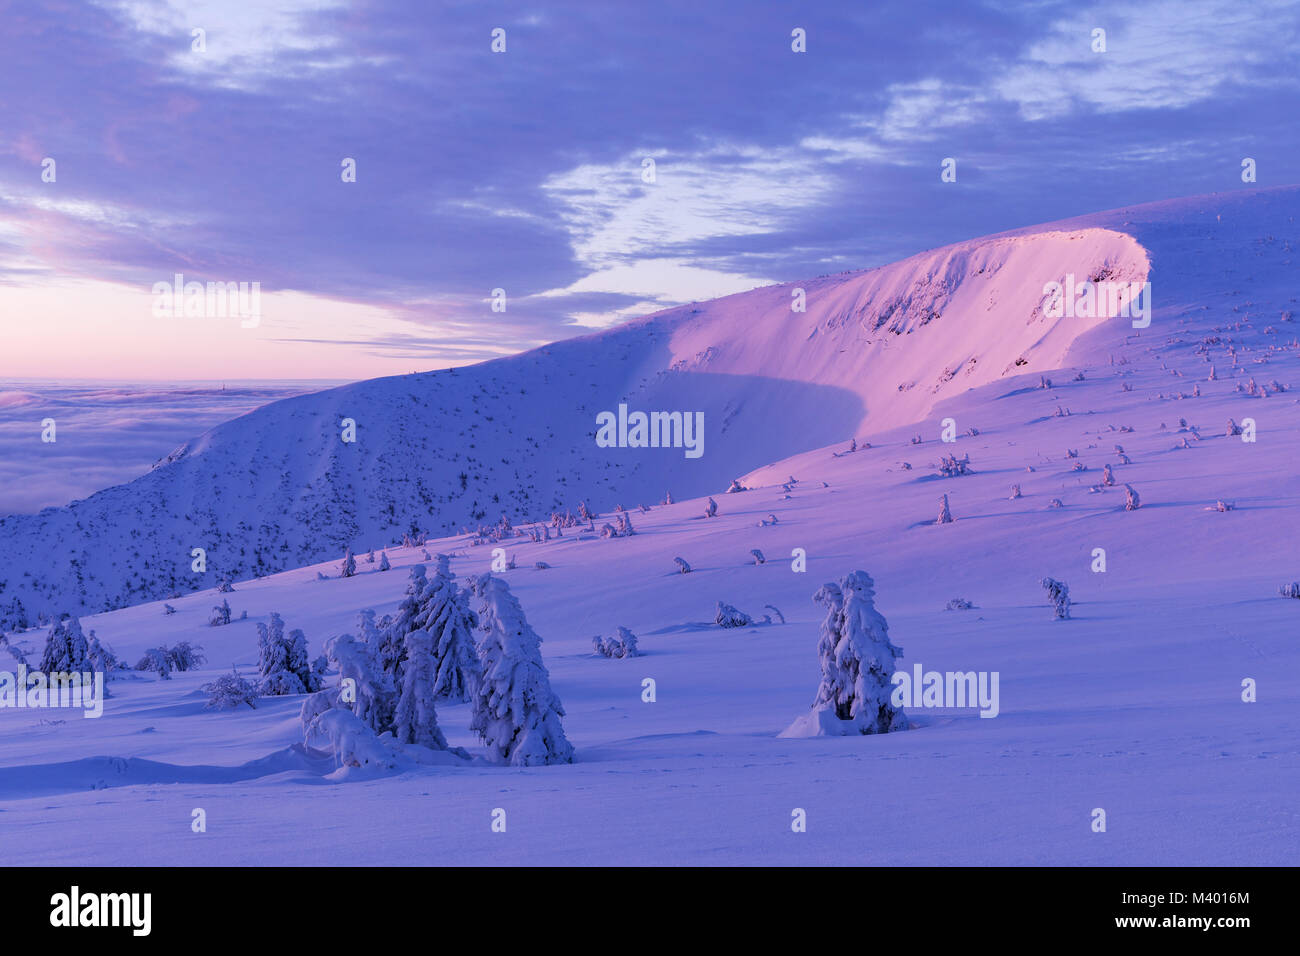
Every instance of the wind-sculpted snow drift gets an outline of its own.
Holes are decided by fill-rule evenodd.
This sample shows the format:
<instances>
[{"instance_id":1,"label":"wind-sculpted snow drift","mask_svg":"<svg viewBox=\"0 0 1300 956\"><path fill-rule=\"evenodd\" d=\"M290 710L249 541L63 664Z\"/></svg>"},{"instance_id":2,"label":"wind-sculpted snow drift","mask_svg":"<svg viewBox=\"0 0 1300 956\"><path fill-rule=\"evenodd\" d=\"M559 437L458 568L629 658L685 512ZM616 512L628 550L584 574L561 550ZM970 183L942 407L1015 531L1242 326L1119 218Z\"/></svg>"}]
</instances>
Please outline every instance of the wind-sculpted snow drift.
<instances>
[{"instance_id":1,"label":"wind-sculpted snow drift","mask_svg":"<svg viewBox=\"0 0 1300 956\"><path fill-rule=\"evenodd\" d=\"M164 458L149 474L61 508L0 520L0 624L62 611L102 610L257 576L395 542L406 533L440 535L485 521L542 519L583 499L598 510L720 491L735 477L804 451L924 418L940 403L981 385L1137 354L1127 318L1052 318L1044 311L1044 284L1055 281L1153 282L1156 326L1244 282L1215 267L1228 256L1275 270L1287 254L1267 237L1285 235L1298 204L1295 188L1153 204L951 245L888 266L776 286L668 310L609 330L471 367L373 380L277 402L211 430ZM705 451L698 459L670 449L597 447L597 416L622 404L633 410L703 412ZM206 551L206 572L190 569L195 547ZM356 422L356 442L341 440L343 419ZM1211 325L1210 315L1191 311L1191 322Z\"/></svg>"}]
</instances>

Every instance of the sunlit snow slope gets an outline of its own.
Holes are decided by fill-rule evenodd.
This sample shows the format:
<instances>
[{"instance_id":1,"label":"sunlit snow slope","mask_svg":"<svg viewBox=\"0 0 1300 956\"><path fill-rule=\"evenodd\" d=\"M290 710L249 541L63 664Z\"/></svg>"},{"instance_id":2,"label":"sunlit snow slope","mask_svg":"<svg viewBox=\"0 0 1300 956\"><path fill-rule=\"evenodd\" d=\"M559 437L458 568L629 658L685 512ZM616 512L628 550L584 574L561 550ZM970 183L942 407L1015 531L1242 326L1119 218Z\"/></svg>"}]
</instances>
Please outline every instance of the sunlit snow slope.
<instances>
[{"instance_id":1,"label":"sunlit snow slope","mask_svg":"<svg viewBox=\"0 0 1300 956\"><path fill-rule=\"evenodd\" d=\"M508 516L517 523L587 499L597 509L717 491L739 474L809 449L925 417L938 401L1023 373L1041 374L1122 348L1139 355L1125 320L1046 318L1042 286L1067 275L1154 282L1158 329L1189 308L1189 335L1223 321L1222 309L1249 269L1277 278L1288 274L1298 192L1286 189L1175 201L1096 215L949 246L886 267L776 286L664 312L614 329L468 368L373 380L272 404L203 434L140 479L40 515L0 518L0 614L10 622L42 613L114 607L283 569L399 540L404 532L442 534ZM596 448L596 414L622 402L632 410L703 411L706 422L704 456L691 460L681 450ZM191 571L192 548L207 551L207 573ZM356 421L357 442L342 442L341 421ZM795 289L804 289L806 312L792 310Z\"/></svg>"}]
</instances>

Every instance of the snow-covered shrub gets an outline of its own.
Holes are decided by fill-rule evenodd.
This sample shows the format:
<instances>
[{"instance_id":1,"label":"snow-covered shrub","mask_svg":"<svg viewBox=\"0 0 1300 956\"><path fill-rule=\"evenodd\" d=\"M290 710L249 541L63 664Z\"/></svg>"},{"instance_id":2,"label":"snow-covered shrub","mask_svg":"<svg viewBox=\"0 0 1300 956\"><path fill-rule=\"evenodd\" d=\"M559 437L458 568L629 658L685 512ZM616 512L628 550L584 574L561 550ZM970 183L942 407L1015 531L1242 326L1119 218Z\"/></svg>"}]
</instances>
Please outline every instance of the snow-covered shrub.
<instances>
[{"instance_id":1,"label":"snow-covered shrub","mask_svg":"<svg viewBox=\"0 0 1300 956\"><path fill-rule=\"evenodd\" d=\"M1116 482L1113 474L1112 467L1109 463L1104 465L1102 484L1105 486L1114 486Z\"/></svg>"},{"instance_id":2,"label":"snow-covered shrub","mask_svg":"<svg viewBox=\"0 0 1300 956\"><path fill-rule=\"evenodd\" d=\"M1141 505L1140 498L1135 489L1129 484L1125 484L1126 499L1125 506L1125 511L1135 511L1139 509Z\"/></svg>"},{"instance_id":3,"label":"snow-covered shrub","mask_svg":"<svg viewBox=\"0 0 1300 956\"><path fill-rule=\"evenodd\" d=\"M1221 499L1216 501L1215 509L1216 511L1223 512L1234 510L1234 505L1226 502Z\"/></svg>"},{"instance_id":4,"label":"snow-covered shrub","mask_svg":"<svg viewBox=\"0 0 1300 956\"><path fill-rule=\"evenodd\" d=\"M976 606L971 602L967 600L959 598L954 598L947 603L945 610L963 610L972 609Z\"/></svg>"},{"instance_id":5,"label":"snow-covered shrub","mask_svg":"<svg viewBox=\"0 0 1300 956\"><path fill-rule=\"evenodd\" d=\"M705 515L705 517L713 517L717 515L717 509L718 507L716 502L711 496L707 500L707 505Z\"/></svg>"},{"instance_id":6,"label":"snow-covered shrub","mask_svg":"<svg viewBox=\"0 0 1300 956\"><path fill-rule=\"evenodd\" d=\"M760 549L751 549L750 553L754 560L754 565L760 565L766 562L764 556Z\"/></svg>"},{"instance_id":7,"label":"snow-covered shrub","mask_svg":"<svg viewBox=\"0 0 1300 956\"><path fill-rule=\"evenodd\" d=\"M1070 602L1068 585L1049 577L1044 577L1040 582L1041 586L1048 592L1049 599L1052 603L1054 608L1054 620L1070 620Z\"/></svg>"},{"instance_id":8,"label":"snow-covered shrub","mask_svg":"<svg viewBox=\"0 0 1300 956\"><path fill-rule=\"evenodd\" d=\"M503 579L486 574L471 579L472 590L479 602L477 610L479 638L478 649L483 675L472 701L471 729L480 735L498 762L519 766L572 762L573 750L565 736L561 722L564 711L559 698L553 693L540 651L541 638L530 627L519 604Z\"/></svg>"},{"instance_id":9,"label":"snow-covered shrub","mask_svg":"<svg viewBox=\"0 0 1300 956\"><path fill-rule=\"evenodd\" d=\"M139 671L153 671L159 673L159 680L170 680L171 666L169 656L165 647L149 648L137 663L135 669Z\"/></svg>"},{"instance_id":10,"label":"snow-covered shrub","mask_svg":"<svg viewBox=\"0 0 1300 956\"><path fill-rule=\"evenodd\" d=\"M827 583L815 593L814 599L823 604L827 612L822 624L818 649L822 676L811 712L795 721L782 736L812 736L886 733L908 729L905 713L892 704L892 678L903 651L889 641L887 622L874 605L874 583L866 571L856 570L843 577L838 584Z\"/></svg>"},{"instance_id":11,"label":"snow-covered shrub","mask_svg":"<svg viewBox=\"0 0 1300 956\"><path fill-rule=\"evenodd\" d=\"M195 669L207 661L202 652L202 646L192 644L188 641L182 641L170 648L164 648L167 655L170 668L175 671L184 672Z\"/></svg>"},{"instance_id":12,"label":"snow-covered shrub","mask_svg":"<svg viewBox=\"0 0 1300 956\"><path fill-rule=\"evenodd\" d=\"M355 558L350 547L345 548L345 553L340 568L341 577L350 577L356 575L356 565Z\"/></svg>"},{"instance_id":13,"label":"snow-covered shrub","mask_svg":"<svg viewBox=\"0 0 1300 956\"><path fill-rule=\"evenodd\" d=\"M373 548L368 551L366 558L366 563L371 564L375 564L375 554Z\"/></svg>"},{"instance_id":14,"label":"snow-covered shrub","mask_svg":"<svg viewBox=\"0 0 1300 956\"><path fill-rule=\"evenodd\" d=\"M618 532L619 536L630 536L636 534L629 517L628 513L624 512L618 514L617 518L618 522Z\"/></svg>"},{"instance_id":15,"label":"snow-covered shrub","mask_svg":"<svg viewBox=\"0 0 1300 956\"><path fill-rule=\"evenodd\" d=\"M1241 427L1237 424L1233 418L1229 418L1228 421L1226 433L1226 437L1240 436L1243 433Z\"/></svg>"},{"instance_id":16,"label":"snow-covered shrub","mask_svg":"<svg viewBox=\"0 0 1300 956\"><path fill-rule=\"evenodd\" d=\"M734 493L743 492L747 490L741 483L739 479L733 479L727 490L727 493Z\"/></svg>"},{"instance_id":17,"label":"snow-covered shrub","mask_svg":"<svg viewBox=\"0 0 1300 956\"><path fill-rule=\"evenodd\" d=\"M718 601L715 617L715 621L721 628L731 628L751 626L754 622L747 614L724 602Z\"/></svg>"},{"instance_id":18,"label":"snow-covered shrub","mask_svg":"<svg viewBox=\"0 0 1300 956\"><path fill-rule=\"evenodd\" d=\"M1048 508L1054 509L1063 507L1063 503L1061 499L1057 498L1051 498L1048 503Z\"/></svg>"},{"instance_id":19,"label":"snow-covered shrub","mask_svg":"<svg viewBox=\"0 0 1300 956\"><path fill-rule=\"evenodd\" d=\"M233 585L229 577L224 577L221 581L217 589L218 593L233 593L234 591Z\"/></svg>"},{"instance_id":20,"label":"snow-covered shrub","mask_svg":"<svg viewBox=\"0 0 1300 956\"><path fill-rule=\"evenodd\" d=\"M945 477L951 477L971 474L969 454L964 455L963 459L957 459L955 455L941 455L940 474Z\"/></svg>"},{"instance_id":21,"label":"snow-covered shrub","mask_svg":"<svg viewBox=\"0 0 1300 956\"><path fill-rule=\"evenodd\" d=\"M541 570L550 569L551 566L546 562L542 561L537 561L534 566L536 570Z\"/></svg>"},{"instance_id":22,"label":"snow-covered shrub","mask_svg":"<svg viewBox=\"0 0 1300 956\"><path fill-rule=\"evenodd\" d=\"M124 665L120 663L112 649L108 646L101 643L93 629L89 633L87 641L88 646L87 657L92 672L105 674L105 680L109 680L112 672L121 669Z\"/></svg>"},{"instance_id":23,"label":"snow-covered shrub","mask_svg":"<svg viewBox=\"0 0 1300 956\"><path fill-rule=\"evenodd\" d=\"M941 507L935 524L950 523L954 520L951 513L947 494L944 494L941 501Z\"/></svg>"},{"instance_id":24,"label":"snow-covered shrub","mask_svg":"<svg viewBox=\"0 0 1300 956\"><path fill-rule=\"evenodd\" d=\"M678 567L678 571L682 574L689 573L691 569L690 565L681 557L674 557L674 561Z\"/></svg>"},{"instance_id":25,"label":"snow-covered shrub","mask_svg":"<svg viewBox=\"0 0 1300 956\"><path fill-rule=\"evenodd\" d=\"M769 604L765 604L764 608L770 609L776 616L780 624L786 623L784 616L780 610L776 606ZM765 615L765 623L771 623L771 615Z\"/></svg>"},{"instance_id":26,"label":"snow-covered shrub","mask_svg":"<svg viewBox=\"0 0 1300 956\"><path fill-rule=\"evenodd\" d=\"M255 701L258 695L256 685L242 677L232 668L232 673L222 675L215 680L202 686L200 690L209 696L204 709L234 709L245 704L255 710Z\"/></svg>"},{"instance_id":27,"label":"snow-covered shrub","mask_svg":"<svg viewBox=\"0 0 1300 956\"><path fill-rule=\"evenodd\" d=\"M1300 599L1300 582L1295 582L1282 585L1279 589L1279 594L1284 597L1291 598Z\"/></svg>"},{"instance_id":28,"label":"snow-covered shrub","mask_svg":"<svg viewBox=\"0 0 1300 956\"><path fill-rule=\"evenodd\" d=\"M223 600L222 606L213 606L213 613L209 621L209 626L222 626L230 623L231 619L231 609L227 601Z\"/></svg>"},{"instance_id":29,"label":"snow-covered shrub","mask_svg":"<svg viewBox=\"0 0 1300 956\"><path fill-rule=\"evenodd\" d=\"M164 603L163 607L164 611L164 615L171 615L176 613L176 609L172 606L170 604Z\"/></svg>"},{"instance_id":30,"label":"snow-covered shrub","mask_svg":"<svg viewBox=\"0 0 1300 956\"><path fill-rule=\"evenodd\" d=\"M1020 484L1013 484L1010 496L1008 497L1012 500L1017 499L1022 497L1021 488Z\"/></svg>"},{"instance_id":31,"label":"snow-covered shrub","mask_svg":"<svg viewBox=\"0 0 1300 956\"><path fill-rule=\"evenodd\" d=\"M615 635L608 638L603 638L598 635L592 638L594 652L607 658L620 658L638 656L637 641L636 637L627 627L619 626Z\"/></svg>"},{"instance_id":32,"label":"snow-covered shrub","mask_svg":"<svg viewBox=\"0 0 1300 956\"><path fill-rule=\"evenodd\" d=\"M386 551L381 552L381 558L379 564L378 571L383 572L391 569L391 565L387 556Z\"/></svg>"}]
</instances>

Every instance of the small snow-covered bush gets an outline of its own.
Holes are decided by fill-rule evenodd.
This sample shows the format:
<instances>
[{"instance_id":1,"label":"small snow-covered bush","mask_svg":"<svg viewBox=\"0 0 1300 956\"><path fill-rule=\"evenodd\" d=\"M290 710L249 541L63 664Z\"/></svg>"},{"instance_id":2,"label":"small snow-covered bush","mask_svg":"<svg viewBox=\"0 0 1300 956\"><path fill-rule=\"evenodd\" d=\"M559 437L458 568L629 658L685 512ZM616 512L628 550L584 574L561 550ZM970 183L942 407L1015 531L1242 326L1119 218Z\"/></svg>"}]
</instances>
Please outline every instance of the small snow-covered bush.
<instances>
[{"instance_id":1,"label":"small snow-covered bush","mask_svg":"<svg viewBox=\"0 0 1300 956\"><path fill-rule=\"evenodd\" d=\"M325 750L333 754L340 767L392 767L395 763L394 756L371 728L349 711L341 709L330 709L320 713L312 722L305 733L306 743L310 746L322 745Z\"/></svg>"},{"instance_id":2,"label":"small snow-covered bush","mask_svg":"<svg viewBox=\"0 0 1300 956\"><path fill-rule=\"evenodd\" d=\"M950 509L947 494L944 494L941 501L941 507L937 518L935 524L950 523L954 522Z\"/></svg>"},{"instance_id":3,"label":"small snow-covered bush","mask_svg":"<svg viewBox=\"0 0 1300 956\"><path fill-rule=\"evenodd\" d=\"M603 638L598 635L593 638L593 648L596 653L605 657L619 659L629 657L638 656L637 637L627 628L619 625L615 635L608 638Z\"/></svg>"},{"instance_id":4,"label":"small snow-covered bush","mask_svg":"<svg viewBox=\"0 0 1300 956\"><path fill-rule=\"evenodd\" d=\"M213 613L209 621L209 626L222 626L230 623L231 619L231 609L227 601L223 600L222 606L213 606Z\"/></svg>"},{"instance_id":5,"label":"small snow-covered bush","mask_svg":"<svg viewBox=\"0 0 1300 956\"><path fill-rule=\"evenodd\" d=\"M1295 582L1282 585L1279 589L1279 594L1284 597L1298 599L1300 599L1300 582Z\"/></svg>"},{"instance_id":6,"label":"small snow-covered bush","mask_svg":"<svg viewBox=\"0 0 1300 956\"><path fill-rule=\"evenodd\" d=\"M689 573L691 569L690 565L681 557L674 557L673 561L677 564L679 573L684 574Z\"/></svg>"},{"instance_id":7,"label":"small snow-covered bush","mask_svg":"<svg viewBox=\"0 0 1300 956\"><path fill-rule=\"evenodd\" d=\"M721 628L731 628L751 626L754 622L747 614L724 602L718 601L715 617L715 621Z\"/></svg>"},{"instance_id":8,"label":"small snow-covered bush","mask_svg":"<svg viewBox=\"0 0 1300 956\"><path fill-rule=\"evenodd\" d=\"M764 556L760 549L751 549L750 553L754 560L754 565L760 565L766 562Z\"/></svg>"},{"instance_id":9,"label":"small snow-covered bush","mask_svg":"<svg viewBox=\"0 0 1300 956\"><path fill-rule=\"evenodd\" d=\"M386 551L382 551L378 569L381 572L391 570L391 565L387 556Z\"/></svg>"},{"instance_id":10,"label":"small snow-covered bush","mask_svg":"<svg viewBox=\"0 0 1300 956\"><path fill-rule=\"evenodd\" d=\"M232 668L232 673L222 675L212 682L204 685L199 689L209 697L204 709L234 709L245 704L255 710L255 701L258 697L256 685L242 677Z\"/></svg>"},{"instance_id":11,"label":"small snow-covered bush","mask_svg":"<svg viewBox=\"0 0 1300 956\"><path fill-rule=\"evenodd\" d=\"M945 610L963 610L972 609L976 606L971 602L967 600L959 598L954 598L947 603Z\"/></svg>"},{"instance_id":12,"label":"small snow-covered bush","mask_svg":"<svg viewBox=\"0 0 1300 956\"><path fill-rule=\"evenodd\" d=\"M202 646L192 644L188 641L181 641L172 647L163 649L167 655L171 669L176 671L183 672L195 669L207 660L202 652Z\"/></svg>"},{"instance_id":13,"label":"small snow-covered bush","mask_svg":"<svg viewBox=\"0 0 1300 956\"><path fill-rule=\"evenodd\" d=\"M1125 506L1125 511L1135 511L1139 509L1141 505L1140 498L1135 489L1129 484L1125 484L1126 499Z\"/></svg>"},{"instance_id":14,"label":"small snow-covered bush","mask_svg":"<svg viewBox=\"0 0 1300 956\"><path fill-rule=\"evenodd\" d=\"M346 549L340 568L341 577L350 577L356 575L356 565L355 558L349 545Z\"/></svg>"},{"instance_id":15,"label":"small snow-covered bush","mask_svg":"<svg viewBox=\"0 0 1300 956\"><path fill-rule=\"evenodd\" d=\"M712 517L716 516L718 507L716 502L711 496L707 500L707 505L705 515L705 517Z\"/></svg>"},{"instance_id":16,"label":"small snow-covered bush","mask_svg":"<svg viewBox=\"0 0 1300 956\"><path fill-rule=\"evenodd\" d=\"M1044 577L1040 582L1041 586L1048 592L1049 599L1052 603L1054 608L1054 620L1068 620L1070 616L1070 602L1068 585L1049 577Z\"/></svg>"},{"instance_id":17,"label":"small snow-covered bush","mask_svg":"<svg viewBox=\"0 0 1300 956\"><path fill-rule=\"evenodd\" d=\"M139 671L153 671L159 673L159 680L170 680L171 665L166 647L149 648L137 663L135 669Z\"/></svg>"},{"instance_id":18,"label":"small snow-covered bush","mask_svg":"<svg viewBox=\"0 0 1300 956\"><path fill-rule=\"evenodd\" d=\"M1010 496L1008 497L1012 500L1018 499L1022 497L1021 488L1020 484L1013 484Z\"/></svg>"}]
</instances>

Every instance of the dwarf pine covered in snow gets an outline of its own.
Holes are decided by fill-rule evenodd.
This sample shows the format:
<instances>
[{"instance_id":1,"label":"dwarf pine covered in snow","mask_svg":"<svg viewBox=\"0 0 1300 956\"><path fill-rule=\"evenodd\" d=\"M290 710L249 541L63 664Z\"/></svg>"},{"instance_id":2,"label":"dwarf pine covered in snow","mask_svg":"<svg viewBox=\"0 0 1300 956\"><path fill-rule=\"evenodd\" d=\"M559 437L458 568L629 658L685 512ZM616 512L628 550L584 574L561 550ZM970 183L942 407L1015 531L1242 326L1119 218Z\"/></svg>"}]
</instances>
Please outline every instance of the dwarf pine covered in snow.
<instances>
[{"instance_id":1,"label":"dwarf pine covered in snow","mask_svg":"<svg viewBox=\"0 0 1300 956\"><path fill-rule=\"evenodd\" d=\"M1135 511L1139 509L1141 505L1140 498L1135 489L1129 484L1125 484L1126 499L1125 506L1125 511Z\"/></svg>"},{"instance_id":2,"label":"dwarf pine covered in snow","mask_svg":"<svg viewBox=\"0 0 1300 956\"><path fill-rule=\"evenodd\" d=\"M1044 577L1039 584L1048 592L1049 599L1054 607L1054 619L1061 620L1070 620L1070 602L1068 585L1049 577Z\"/></svg>"},{"instance_id":3,"label":"dwarf pine covered in snow","mask_svg":"<svg viewBox=\"0 0 1300 956\"><path fill-rule=\"evenodd\" d=\"M381 552L381 558L379 564L378 570L382 572L387 571L391 569L391 565L387 556L386 551Z\"/></svg>"},{"instance_id":4,"label":"dwarf pine covered in snow","mask_svg":"<svg viewBox=\"0 0 1300 956\"><path fill-rule=\"evenodd\" d=\"M483 675L472 701L471 729L479 733L497 761L518 766L572 762L573 752L562 728L563 707L552 690L540 650L541 639L529 625L520 606L503 579L486 574L471 578L471 588L479 603L477 610L479 638L478 649Z\"/></svg>"},{"instance_id":5,"label":"dwarf pine covered in snow","mask_svg":"<svg viewBox=\"0 0 1300 956\"><path fill-rule=\"evenodd\" d=\"M747 614L724 602L718 601L715 617L715 621L721 628L732 628L750 626L755 622Z\"/></svg>"},{"instance_id":6,"label":"dwarf pine covered in snow","mask_svg":"<svg viewBox=\"0 0 1300 956\"><path fill-rule=\"evenodd\" d=\"M935 524L950 523L954 520L951 514L947 494L944 494L941 501L941 507Z\"/></svg>"},{"instance_id":7,"label":"dwarf pine covered in snow","mask_svg":"<svg viewBox=\"0 0 1300 956\"><path fill-rule=\"evenodd\" d=\"M210 626L222 626L230 623L231 619L231 609L228 601L223 599L222 605L213 607L213 612L209 621Z\"/></svg>"},{"instance_id":8,"label":"dwarf pine covered in snow","mask_svg":"<svg viewBox=\"0 0 1300 956\"><path fill-rule=\"evenodd\" d=\"M340 569L341 577L350 577L356 575L356 565L355 558L349 545L345 550L345 554Z\"/></svg>"},{"instance_id":9,"label":"dwarf pine covered in snow","mask_svg":"<svg viewBox=\"0 0 1300 956\"><path fill-rule=\"evenodd\" d=\"M706 508L705 517L712 517L716 516L718 507L716 501L710 496L707 500L707 506Z\"/></svg>"},{"instance_id":10,"label":"dwarf pine covered in snow","mask_svg":"<svg viewBox=\"0 0 1300 956\"><path fill-rule=\"evenodd\" d=\"M596 653L608 658L620 658L638 656L637 638L629 629L623 626L618 626L616 634L608 638L603 638L598 635L593 638L593 647Z\"/></svg>"},{"instance_id":11,"label":"dwarf pine covered in snow","mask_svg":"<svg viewBox=\"0 0 1300 956\"><path fill-rule=\"evenodd\" d=\"M856 570L843 577L838 584L828 582L813 595L827 610L821 628L818 648L822 676L811 712L793 723L782 736L810 736L884 733L908 729L904 711L892 705L892 678L903 650L890 643L887 622L874 605L874 583L868 572Z\"/></svg>"}]
</instances>

